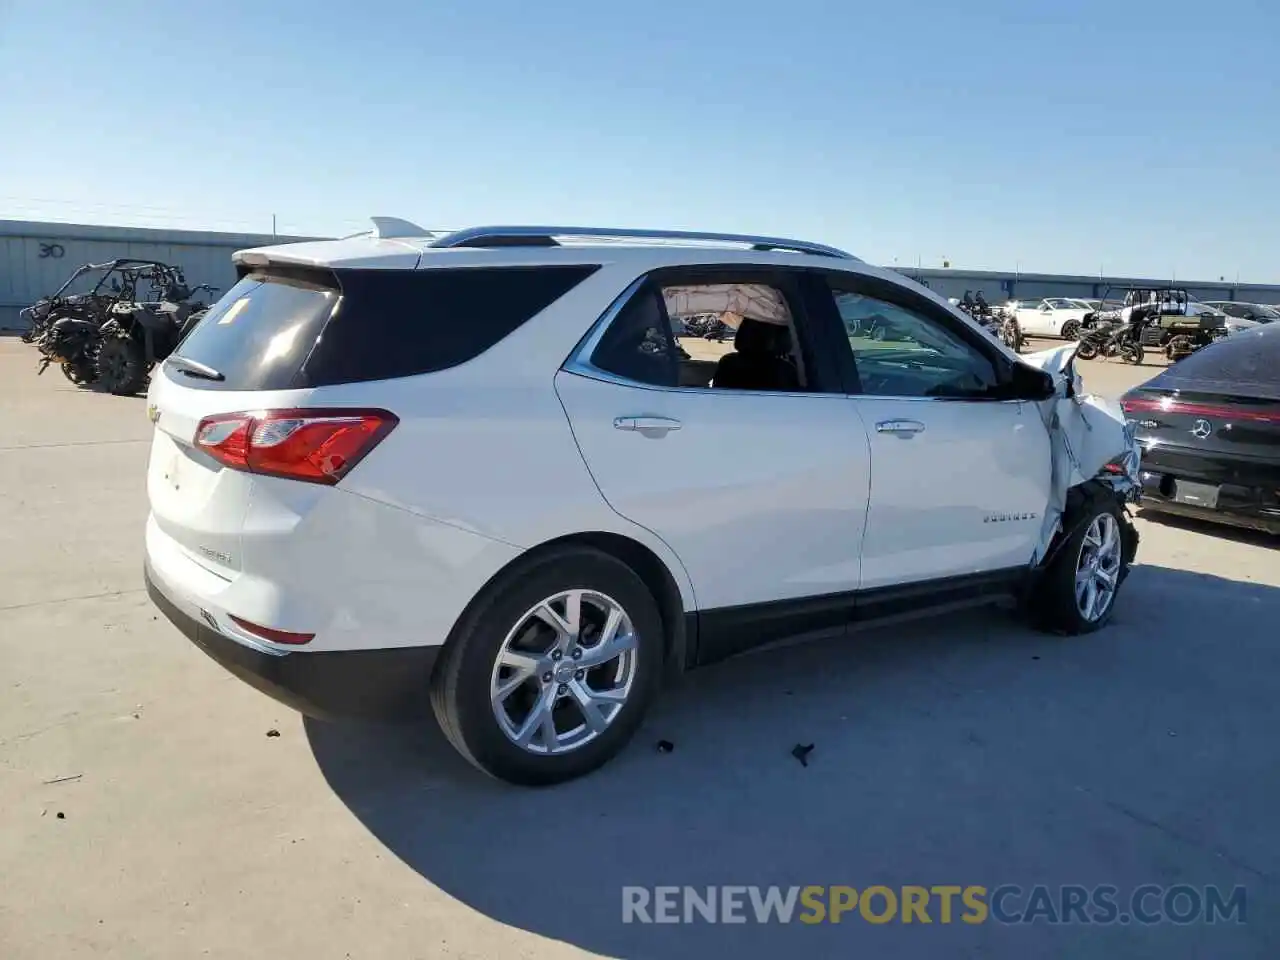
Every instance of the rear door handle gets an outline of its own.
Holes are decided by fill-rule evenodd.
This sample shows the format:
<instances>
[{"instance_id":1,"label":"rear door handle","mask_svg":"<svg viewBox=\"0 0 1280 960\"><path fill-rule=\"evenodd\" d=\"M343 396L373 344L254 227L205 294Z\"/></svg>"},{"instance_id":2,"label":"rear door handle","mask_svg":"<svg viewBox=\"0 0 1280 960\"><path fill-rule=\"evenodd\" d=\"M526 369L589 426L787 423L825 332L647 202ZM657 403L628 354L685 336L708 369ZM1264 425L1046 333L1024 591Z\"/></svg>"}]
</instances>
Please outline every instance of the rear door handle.
<instances>
[{"instance_id":1,"label":"rear door handle","mask_svg":"<svg viewBox=\"0 0 1280 960\"><path fill-rule=\"evenodd\" d=\"M615 429L648 433L664 433L681 429L682 423L678 420L664 417L644 416L637 416L633 417L619 417L614 419L613 424Z\"/></svg>"},{"instance_id":2,"label":"rear door handle","mask_svg":"<svg viewBox=\"0 0 1280 960\"><path fill-rule=\"evenodd\" d=\"M876 423L876 432L893 434L901 436L910 436L925 431L925 425L919 421L909 420L888 420Z\"/></svg>"}]
</instances>

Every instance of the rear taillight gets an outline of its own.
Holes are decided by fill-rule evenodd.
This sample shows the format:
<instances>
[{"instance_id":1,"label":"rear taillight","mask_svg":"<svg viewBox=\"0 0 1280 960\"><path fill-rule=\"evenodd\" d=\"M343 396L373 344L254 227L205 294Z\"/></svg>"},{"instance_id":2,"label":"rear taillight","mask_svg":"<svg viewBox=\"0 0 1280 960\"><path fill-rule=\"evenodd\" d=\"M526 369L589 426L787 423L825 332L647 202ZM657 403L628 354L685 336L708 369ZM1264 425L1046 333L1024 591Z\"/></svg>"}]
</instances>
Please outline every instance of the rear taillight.
<instances>
[{"instance_id":1,"label":"rear taillight","mask_svg":"<svg viewBox=\"0 0 1280 960\"><path fill-rule=\"evenodd\" d=\"M291 409L286 410L216 415L201 420L195 435L195 445L227 467L248 472L330 485L337 483L395 427L399 419L385 410L327 409Z\"/></svg>"},{"instance_id":2,"label":"rear taillight","mask_svg":"<svg viewBox=\"0 0 1280 960\"><path fill-rule=\"evenodd\" d=\"M1121 405L1125 413L1148 412L1184 415L1202 417L1212 417L1232 422L1245 422L1280 423L1280 414L1254 410L1242 409L1232 406L1198 402L1179 401L1171 397L1156 399L1139 397L1123 399Z\"/></svg>"}]
</instances>

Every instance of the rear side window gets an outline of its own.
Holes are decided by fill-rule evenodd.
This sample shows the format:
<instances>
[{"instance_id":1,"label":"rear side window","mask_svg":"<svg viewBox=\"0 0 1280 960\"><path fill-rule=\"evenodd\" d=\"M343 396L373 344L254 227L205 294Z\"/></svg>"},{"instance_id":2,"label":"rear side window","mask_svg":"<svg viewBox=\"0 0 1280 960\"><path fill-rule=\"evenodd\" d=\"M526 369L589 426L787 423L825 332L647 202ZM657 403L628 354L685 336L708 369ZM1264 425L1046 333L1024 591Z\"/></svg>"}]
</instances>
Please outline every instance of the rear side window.
<instances>
[{"instance_id":1,"label":"rear side window","mask_svg":"<svg viewBox=\"0 0 1280 960\"><path fill-rule=\"evenodd\" d=\"M636 382L660 386L675 386L678 381L677 360L666 314L654 288L646 283L626 304L606 330L591 357L591 362L598 368Z\"/></svg>"},{"instance_id":2,"label":"rear side window","mask_svg":"<svg viewBox=\"0 0 1280 960\"><path fill-rule=\"evenodd\" d=\"M270 390L312 387L404 377L447 369L477 357L565 294L598 268L590 265L409 270L272 271L248 276L229 292L186 338L176 353L223 374L220 381L191 377L174 370L168 374L188 386L240 390Z\"/></svg>"},{"instance_id":3,"label":"rear side window","mask_svg":"<svg viewBox=\"0 0 1280 960\"><path fill-rule=\"evenodd\" d=\"M1200 349L1167 368L1168 376L1175 378L1230 381L1280 386L1280 330L1263 327L1239 332Z\"/></svg>"}]
</instances>

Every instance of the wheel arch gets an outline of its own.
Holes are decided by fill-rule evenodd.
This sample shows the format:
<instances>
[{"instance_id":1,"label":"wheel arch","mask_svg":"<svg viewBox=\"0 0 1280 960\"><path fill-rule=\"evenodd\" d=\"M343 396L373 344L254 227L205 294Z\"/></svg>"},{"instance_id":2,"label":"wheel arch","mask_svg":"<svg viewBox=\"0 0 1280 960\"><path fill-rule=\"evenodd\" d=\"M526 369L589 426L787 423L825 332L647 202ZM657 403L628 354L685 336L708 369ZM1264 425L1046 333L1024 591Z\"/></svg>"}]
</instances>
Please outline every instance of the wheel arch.
<instances>
[{"instance_id":1,"label":"wheel arch","mask_svg":"<svg viewBox=\"0 0 1280 960\"><path fill-rule=\"evenodd\" d=\"M607 554L624 563L641 578L657 603L664 627L664 673L669 679L684 672L692 664L696 646L697 616L691 604L686 604L681 587L670 567L653 549L638 540L619 533L602 531L582 531L559 536L526 550L499 569L488 579L458 617L445 644L453 643L460 626L469 621L491 587L505 578L516 576L559 552L575 547L591 548Z\"/></svg>"}]
</instances>

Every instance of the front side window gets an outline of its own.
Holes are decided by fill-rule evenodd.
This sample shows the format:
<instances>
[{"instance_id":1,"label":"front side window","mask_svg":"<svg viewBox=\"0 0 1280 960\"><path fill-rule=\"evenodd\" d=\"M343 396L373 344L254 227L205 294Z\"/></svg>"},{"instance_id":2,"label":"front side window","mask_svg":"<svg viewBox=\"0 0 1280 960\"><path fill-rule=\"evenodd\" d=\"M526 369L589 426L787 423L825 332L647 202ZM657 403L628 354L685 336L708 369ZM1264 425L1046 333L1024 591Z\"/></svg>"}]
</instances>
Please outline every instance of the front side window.
<instances>
[{"instance_id":1,"label":"front side window","mask_svg":"<svg viewBox=\"0 0 1280 960\"><path fill-rule=\"evenodd\" d=\"M929 316L922 310L858 292L834 287L833 292L854 357L862 394L874 396L933 398L981 398L989 395L1000 383L994 364L984 353L941 321Z\"/></svg>"}]
</instances>

